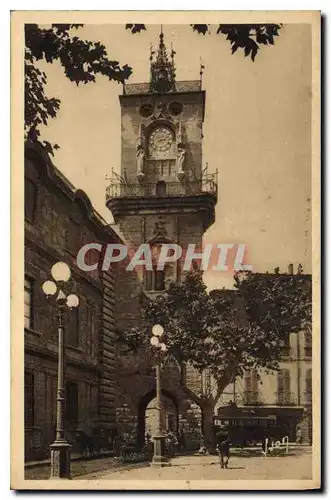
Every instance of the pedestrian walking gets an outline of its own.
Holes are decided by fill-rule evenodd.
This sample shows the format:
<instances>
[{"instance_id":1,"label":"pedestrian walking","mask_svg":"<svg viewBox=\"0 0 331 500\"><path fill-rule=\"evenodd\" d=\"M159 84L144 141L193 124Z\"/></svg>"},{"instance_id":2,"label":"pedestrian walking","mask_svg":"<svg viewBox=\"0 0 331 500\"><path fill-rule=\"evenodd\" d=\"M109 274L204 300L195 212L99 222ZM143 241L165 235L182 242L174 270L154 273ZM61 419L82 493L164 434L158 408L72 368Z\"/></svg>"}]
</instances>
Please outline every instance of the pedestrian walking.
<instances>
[{"instance_id":1,"label":"pedestrian walking","mask_svg":"<svg viewBox=\"0 0 331 500\"><path fill-rule=\"evenodd\" d=\"M186 447L186 444L185 435L183 431L184 430L181 430L178 437L179 449L180 452L184 452Z\"/></svg>"},{"instance_id":2,"label":"pedestrian walking","mask_svg":"<svg viewBox=\"0 0 331 500\"><path fill-rule=\"evenodd\" d=\"M300 426L298 426L296 432L296 442L297 444L301 444L302 442L302 432Z\"/></svg>"},{"instance_id":3,"label":"pedestrian walking","mask_svg":"<svg viewBox=\"0 0 331 500\"><path fill-rule=\"evenodd\" d=\"M220 460L220 467L223 468L228 468L228 466L230 455L230 442L228 433L223 431L224 432L220 432L217 436L217 449Z\"/></svg>"}]
</instances>

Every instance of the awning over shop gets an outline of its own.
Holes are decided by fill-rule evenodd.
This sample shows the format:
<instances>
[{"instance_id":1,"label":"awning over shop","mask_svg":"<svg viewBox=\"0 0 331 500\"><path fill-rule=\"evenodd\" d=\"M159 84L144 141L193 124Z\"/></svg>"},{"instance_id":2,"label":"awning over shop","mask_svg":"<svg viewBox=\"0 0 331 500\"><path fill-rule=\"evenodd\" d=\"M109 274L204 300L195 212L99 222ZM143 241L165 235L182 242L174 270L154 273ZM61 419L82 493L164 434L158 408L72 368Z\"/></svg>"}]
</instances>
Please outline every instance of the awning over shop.
<instances>
[{"instance_id":1,"label":"awning over shop","mask_svg":"<svg viewBox=\"0 0 331 500\"><path fill-rule=\"evenodd\" d=\"M257 424L259 420L263 419L268 420L287 417L292 418L301 418L304 412L304 407L300 406L275 406L247 407L249 406L241 407L225 406L218 409L218 415L214 417L215 420L220 419L235 420L239 419L246 420L255 420Z\"/></svg>"}]
</instances>

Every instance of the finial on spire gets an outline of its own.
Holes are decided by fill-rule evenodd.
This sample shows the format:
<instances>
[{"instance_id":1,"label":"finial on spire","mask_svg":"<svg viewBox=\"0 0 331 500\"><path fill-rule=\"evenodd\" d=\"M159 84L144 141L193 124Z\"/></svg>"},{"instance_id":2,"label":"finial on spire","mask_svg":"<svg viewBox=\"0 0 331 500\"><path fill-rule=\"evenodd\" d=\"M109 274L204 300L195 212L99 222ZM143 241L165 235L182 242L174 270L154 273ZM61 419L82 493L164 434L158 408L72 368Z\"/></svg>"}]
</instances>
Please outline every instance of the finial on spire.
<instances>
[{"instance_id":1,"label":"finial on spire","mask_svg":"<svg viewBox=\"0 0 331 500\"><path fill-rule=\"evenodd\" d=\"M174 57L175 53L171 45L171 56L170 54L171 61L169 61L164 41L163 27L161 24L161 29L159 37L159 46L157 52L156 58L154 61L154 52L151 50L150 56L151 66L150 65L151 79L150 86L151 92L165 93L175 89L175 72Z\"/></svg>"}]
</instances>

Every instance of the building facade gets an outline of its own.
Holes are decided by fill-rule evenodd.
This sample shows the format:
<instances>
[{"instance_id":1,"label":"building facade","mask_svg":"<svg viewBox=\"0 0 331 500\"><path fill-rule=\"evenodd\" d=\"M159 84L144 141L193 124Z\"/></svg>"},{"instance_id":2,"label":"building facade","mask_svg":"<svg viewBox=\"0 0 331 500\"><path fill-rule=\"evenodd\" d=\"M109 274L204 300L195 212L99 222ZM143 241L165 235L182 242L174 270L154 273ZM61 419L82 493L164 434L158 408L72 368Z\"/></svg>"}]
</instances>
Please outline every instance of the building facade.
<instances>
[{"instance_id":1,"label":"building facade","mask_svg":"<svg viewBox=\"0 0 331 500\"><path fill-rule=\"evenodd\" d=\"M289 333L283 349L282 357L279 363L279 370L268 374L262 370L258 373L254 370L247 371L243 378L238 378L226 388L218 403L216 410L218 417L228 417L235 414L238 419L242 416L250 414L254 421L254 417L274 417L276 425L283 436L288 436L293 442L296 438L296 432L299 426L302 434L302 441L306 443L312 443L312 342L311 327L297 333ZM311 276L305 275L306 280L311 281ZM288 266L290 271L292 266ZM273 275L269 275L271 280Z\"/></svg>"},{"instance_id":2,"label":"building facade","mask_svg":"<svg viewBox=\"0 0 331 500\"><path fill-rule=\"evenodd\" d=\"M80 301L78 309L67 312L66 331L66 420L69 441L75 444L75 430L80 428L90 435L95 428L101 428L108 437L115 427L115 377L116 373L114 338L114 271L100 272L99 268L91 272L83 272L75 265L78 249L86 243L97 242L102 244L120 242L118 237L93 209L87 196L82 191L76 190L64 176L56 169L40 144L27 144L25 150L25 288L24 292L25 310L24 325L25 375L24 379L25 399L25 460L43 459L49 456L49 445L54 441L55 435L57 368L57 347L58 339L54 306L49 303L41 288L44 281L51 278L50 271L53 264L58 261L64 261L69 265L72 273L72 286ZM99 256L90 251L85 259L91 263L98 261Z\"/></svg>"}]
</instances>

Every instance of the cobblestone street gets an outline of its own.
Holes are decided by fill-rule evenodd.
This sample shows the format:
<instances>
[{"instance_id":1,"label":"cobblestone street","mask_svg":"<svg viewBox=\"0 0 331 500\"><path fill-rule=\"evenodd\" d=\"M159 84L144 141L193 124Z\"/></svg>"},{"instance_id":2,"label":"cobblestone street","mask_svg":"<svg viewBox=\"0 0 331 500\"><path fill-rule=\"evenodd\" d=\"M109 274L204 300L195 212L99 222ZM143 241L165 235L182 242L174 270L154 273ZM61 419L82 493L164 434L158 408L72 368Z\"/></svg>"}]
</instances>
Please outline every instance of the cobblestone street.
<instances>
[{"instance_id":1,"label":"cobblestone street","mask_svg":"<svg viewBox=\"0 0 331 500\"><path fill-rule=\"evenodd\" d=\"M131 470L111 471L104 471L77 477L77 479L94 479L123 481L139 480L143 481L150 480L184 480L189 481L201 479L202 480L215 480L226 479L230 480L245 479L257 480L274 479L299 479L308 480L312 478L312 461L311 452L307 450L304 454L274 457L270 456L266 458L262 457L233 457L230 459L229 468L222 470L219 465L217 457L203 456L195 456L177 457L172 460L172 466L160 469L156 469L148 466L137 467Z\"/></svg>"}]
</instances>

